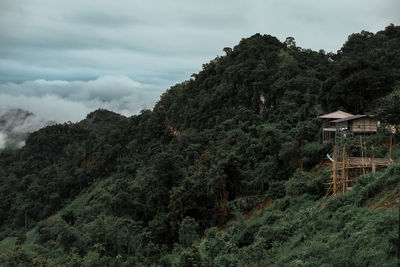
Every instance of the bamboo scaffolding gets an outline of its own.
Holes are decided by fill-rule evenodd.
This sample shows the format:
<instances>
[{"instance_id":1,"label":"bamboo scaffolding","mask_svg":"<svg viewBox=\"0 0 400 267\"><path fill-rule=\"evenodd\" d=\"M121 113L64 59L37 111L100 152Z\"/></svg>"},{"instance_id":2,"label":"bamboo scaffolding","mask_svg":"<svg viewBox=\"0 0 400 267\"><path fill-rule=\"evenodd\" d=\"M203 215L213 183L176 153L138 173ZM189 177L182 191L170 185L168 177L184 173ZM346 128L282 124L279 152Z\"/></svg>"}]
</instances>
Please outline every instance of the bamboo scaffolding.
<instances>
[{"instance_id":1,"label":"bamboo scaffolding","mask_svg":"<svg viewBox=\"0 0 400 267\"><path fill-rule=\"evenodd\" d=\"M340 142L340 146L337 141L333 150L332 173L331 175L332 181L323 184L330 185L327 194L331 193L335 196L340 193L348 191L352 189L352 183L356 181L357 177L361 174L365 174L368 172L376 173L376 171L387 167L394 162L391 158L392 143L392 139L390 139L388 158L375 158L375 149L373 145L371 146L371 150L368 152L366 143L360 135L360 149L361 157L350 157L348 152L346 152L346 146Z\"/></svg>"}]
</instances>

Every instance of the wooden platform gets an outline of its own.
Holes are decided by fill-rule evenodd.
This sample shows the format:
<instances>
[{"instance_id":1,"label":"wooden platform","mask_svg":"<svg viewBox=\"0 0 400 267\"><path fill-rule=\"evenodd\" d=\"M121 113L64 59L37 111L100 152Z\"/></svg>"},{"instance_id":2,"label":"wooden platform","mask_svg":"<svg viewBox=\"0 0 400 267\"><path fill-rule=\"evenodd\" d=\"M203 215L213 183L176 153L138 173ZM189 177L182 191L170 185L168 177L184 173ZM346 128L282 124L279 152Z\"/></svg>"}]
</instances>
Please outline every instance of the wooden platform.
<instances>
[{"instance_id":1,"label":"wooden platform","mask_svg":"<svg viewBox=\"0 0 400 267\"><path fill-rule=\"evenodd\" d=\"M355 182L359 176L370 172L374 173L379 170L383 170L393 163L393 160L389 158L381 158L359 157L345 157L344 161L339 161L331 162L330 164L332 168L332 182L326 183L327 185L331 185L327 191L327 195L331 193L335 195L351 190Z\"/></svg>"},{"instance_id":2,"label":"wooden platform","mask_svg":"<svg viewBox=\"0 0 400 267\"><path fill-rule=\"evenodd\" d=\"M362 167L368 168L372 168L373 166L378 167L386 167L394 162L393 161L392 159L384 158L378 158L358 157L349 157L346 161L346 167L349 168L364 168Z\"/></svg>"}]
</instances>

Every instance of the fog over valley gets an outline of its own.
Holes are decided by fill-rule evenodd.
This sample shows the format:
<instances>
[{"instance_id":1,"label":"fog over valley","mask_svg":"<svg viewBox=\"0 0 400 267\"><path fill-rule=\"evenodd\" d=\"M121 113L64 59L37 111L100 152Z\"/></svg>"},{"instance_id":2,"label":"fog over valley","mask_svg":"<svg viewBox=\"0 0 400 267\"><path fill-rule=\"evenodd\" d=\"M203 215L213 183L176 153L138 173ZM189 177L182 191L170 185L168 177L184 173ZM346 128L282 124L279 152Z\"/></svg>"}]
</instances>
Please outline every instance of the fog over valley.
<instances>
[{"instance_id":1,"label":"fog over valley","mask_svg":"<svg viewBox=\"0 0 400 267\"><path fill-rule=\"evenodd\" d=\"M34 114L21 109L12 108L8 109L0 109L0 150L7 148L19 148L23 146L26 138L28 134L43 127L47 125L54 124L55 122L48 121L35 115Z\"/></svg>"}]
</instances>

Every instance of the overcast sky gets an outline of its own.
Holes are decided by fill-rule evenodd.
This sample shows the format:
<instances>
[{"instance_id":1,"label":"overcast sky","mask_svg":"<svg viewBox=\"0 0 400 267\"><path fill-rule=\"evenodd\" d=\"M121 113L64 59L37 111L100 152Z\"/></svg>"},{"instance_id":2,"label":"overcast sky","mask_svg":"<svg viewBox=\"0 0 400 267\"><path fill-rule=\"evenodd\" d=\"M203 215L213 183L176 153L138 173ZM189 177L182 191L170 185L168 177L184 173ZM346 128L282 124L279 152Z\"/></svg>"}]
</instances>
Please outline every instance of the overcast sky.
<instances>
[{"instance_id":1,"label":"overcast sky","mask_svg":"<svg viewBox=\"0 0 400 267\"><path fill-rule=\"evenodd\" d=\"M171 1L151 0L143 1L135 0L93 1L71 0L0 0L0 107L18 107L23 108L47 119L59 121L76 121L84 118L87 113L99 107L107 108L128 115L137 113L144 108L151 108L162 93L173 84L189 79L191 74L201 70L202 65L218 55L223 55L222 48L235 46L241 39L257 33L273 35L282 41L292 35L299 47L337 52L350 34L364 30L375 32L384 29L389 23L400 24L400 0L274 0L244 1L228 0L177 0Z\"/></svg>"}]
</instances>

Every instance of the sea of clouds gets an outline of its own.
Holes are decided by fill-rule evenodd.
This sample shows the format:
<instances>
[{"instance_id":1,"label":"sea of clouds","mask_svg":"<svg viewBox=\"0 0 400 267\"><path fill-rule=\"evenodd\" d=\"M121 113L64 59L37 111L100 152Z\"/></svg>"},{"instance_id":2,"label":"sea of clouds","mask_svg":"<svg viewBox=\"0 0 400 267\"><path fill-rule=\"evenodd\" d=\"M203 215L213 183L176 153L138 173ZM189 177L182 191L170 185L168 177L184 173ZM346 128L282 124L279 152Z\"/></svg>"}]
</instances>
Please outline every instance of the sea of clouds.
<instances>
[{"instance_id":1,"label":"sea of clouds","mask_svg":"<svg viewBox=\"0 0 400 267\"><path fill-rule=\"evenodd\" d=\"M42 79L20 83L6 83L0 84L0 149L10 146L15 147L20 147L24 145L24 139L27 134L52 123L61 123L69 121L76 122L85 118L87 114L97 109L102 108L116 112L126 116L137 114L144 109L151 109L162 93L162 89L156 86L148 85L137 82L126 76L103 76L94 80L84 81L66 81L60 80L50 81Z\"/></svg>"},{"instance_id":2,"label":"sea of clouds","mask_svg":"<svg viewBox=\"0 0 400 267\"><path fill-rule=\"evenodd\" d=\"M75 122L85 118L88 113L99 108L103 108L114 111L127 116L139 113L143 109L151 109L162 93L162 89L155 86L143 84L135 81L126 76L103 76L94 80L84 81L68 81L56 80L54 81L42 80L27 81L22 83L8 83L0 84L0 105L3 109L18 108L32 112L36 115L47 120L61 122L70 121Z\"/></svg>"}]
</instances>

